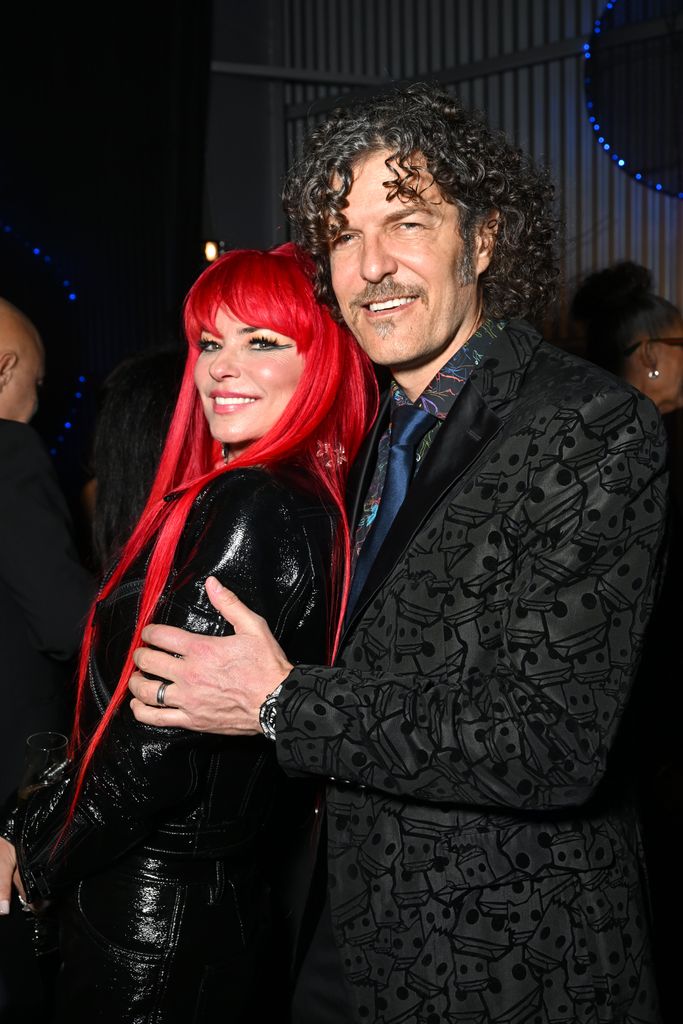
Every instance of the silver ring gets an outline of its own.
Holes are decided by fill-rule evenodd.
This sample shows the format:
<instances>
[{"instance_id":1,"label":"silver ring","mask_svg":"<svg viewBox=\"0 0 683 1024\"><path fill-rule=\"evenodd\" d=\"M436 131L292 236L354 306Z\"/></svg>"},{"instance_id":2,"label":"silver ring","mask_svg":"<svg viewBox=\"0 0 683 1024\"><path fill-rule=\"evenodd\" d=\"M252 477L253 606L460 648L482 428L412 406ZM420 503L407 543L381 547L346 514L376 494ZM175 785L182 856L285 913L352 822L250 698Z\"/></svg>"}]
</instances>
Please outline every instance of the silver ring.
<instances>
[{"instance_id":1,"label":"silver ring","mask_svg":"<svg viewBox=\"0 0 683 1024\"><path fill-rule=\"evenodd\" d=\"M164 681L160 683L157 691L156 700L157 705L161 707L165 707L165 693L169 683Z\"/></svg>"}]
</instances>

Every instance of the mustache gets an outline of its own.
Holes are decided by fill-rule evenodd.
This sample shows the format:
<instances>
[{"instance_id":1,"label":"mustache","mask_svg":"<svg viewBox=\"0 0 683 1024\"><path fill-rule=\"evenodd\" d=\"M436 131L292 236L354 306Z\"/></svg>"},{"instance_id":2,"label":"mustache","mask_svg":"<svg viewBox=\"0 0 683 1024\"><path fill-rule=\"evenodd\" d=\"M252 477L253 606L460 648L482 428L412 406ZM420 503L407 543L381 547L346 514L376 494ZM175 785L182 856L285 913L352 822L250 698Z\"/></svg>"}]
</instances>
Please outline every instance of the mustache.
<instances>
[{"instance_id":1,"label":"mustache","mask_svg":"<svg viewBox=\"0 0 683 1024\"><path fill-rule=\"evenodd\" d=\"M425 299L427 294L421 286L404 284L398 280L392 279L374 284L368 283L363 290L350 301L351 308L361 308L373 302L382 302L397 298L403 298L408 296Z\"/></svg>"}]
</instances>

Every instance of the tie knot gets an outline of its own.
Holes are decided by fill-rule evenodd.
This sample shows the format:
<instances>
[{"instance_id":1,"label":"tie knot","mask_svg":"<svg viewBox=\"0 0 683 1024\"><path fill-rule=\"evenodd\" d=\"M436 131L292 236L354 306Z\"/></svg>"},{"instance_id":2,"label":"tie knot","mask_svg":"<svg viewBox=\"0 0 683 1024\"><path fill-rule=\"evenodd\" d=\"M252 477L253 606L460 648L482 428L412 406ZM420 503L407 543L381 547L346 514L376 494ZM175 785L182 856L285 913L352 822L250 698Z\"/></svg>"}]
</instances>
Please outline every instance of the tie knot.
<instances>
[{"instance_id":1,"label":"tie knot","mask_svg":"<svg viewBox=\"0 0 683 1024\"><path fill-rule=\"evenodd\" d=\"M435 417L420 407L413 405L401 405L394 408L392 415L391 447L404 446L416 446L436 421Z\"/></svg>"}]
</instances>

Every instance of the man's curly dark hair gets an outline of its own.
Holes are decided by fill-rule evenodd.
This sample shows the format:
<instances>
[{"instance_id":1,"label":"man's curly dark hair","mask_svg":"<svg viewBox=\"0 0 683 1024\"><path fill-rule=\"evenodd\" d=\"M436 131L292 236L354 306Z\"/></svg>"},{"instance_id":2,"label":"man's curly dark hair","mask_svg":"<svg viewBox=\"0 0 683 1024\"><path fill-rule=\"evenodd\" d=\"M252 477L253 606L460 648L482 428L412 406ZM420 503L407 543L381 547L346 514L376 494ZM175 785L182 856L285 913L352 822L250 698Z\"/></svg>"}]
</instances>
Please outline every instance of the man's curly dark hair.
<instances>
[{"instance_id":1,"label":"man's curly dark hair","mask_svg":"<svg viewBox=\"0 0 683 1024\"><path fill-rule=\"evenodd\" d=\"M310 133L298 163L291 169L284 191L284 206L298 241L316 259L316 296L340 316L331 283L329 252L330 243L345 226L344 212L356 162L372 152L389 150L388 171L394 178L386 183L388 199L397 195L409 202L429 185L419 181L425 165L445 200L458 206L466 257L471 252L475 230L495 210L500 218L494 252L489 268L479 278L484 314L497 318L524 317L540 319L555 295L558 272L556 252L557 224L553 209L554 188L548 173L510 143L503 134L490 128L480 113L469 111L441 88L423 82L383 94L357 99L332 111L325 121Z\"/></svg>"}]
</instances>

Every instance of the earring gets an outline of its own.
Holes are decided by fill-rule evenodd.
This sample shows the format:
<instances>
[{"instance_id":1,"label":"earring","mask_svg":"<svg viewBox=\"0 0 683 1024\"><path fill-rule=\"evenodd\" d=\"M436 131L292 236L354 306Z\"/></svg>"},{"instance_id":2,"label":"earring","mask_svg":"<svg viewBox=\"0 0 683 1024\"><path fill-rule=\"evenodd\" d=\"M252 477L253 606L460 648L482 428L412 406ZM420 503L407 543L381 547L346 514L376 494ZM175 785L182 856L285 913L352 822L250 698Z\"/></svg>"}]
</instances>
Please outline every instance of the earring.
<instances>
[{"instance_id":1,"label":"earring","mask_svg":"<svg viewBox=\"0 0 683 1024\"><path fill-rule=\"evenodd\" d=\"M647 375L649 379L653 380L659 378L661 375L659 370L656 367L650 370L649 370Z\"/></svg>"}]
</instances>

